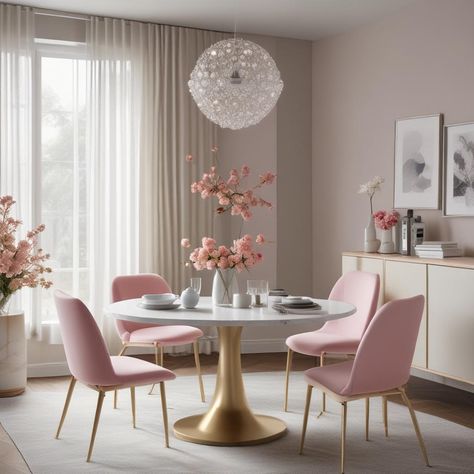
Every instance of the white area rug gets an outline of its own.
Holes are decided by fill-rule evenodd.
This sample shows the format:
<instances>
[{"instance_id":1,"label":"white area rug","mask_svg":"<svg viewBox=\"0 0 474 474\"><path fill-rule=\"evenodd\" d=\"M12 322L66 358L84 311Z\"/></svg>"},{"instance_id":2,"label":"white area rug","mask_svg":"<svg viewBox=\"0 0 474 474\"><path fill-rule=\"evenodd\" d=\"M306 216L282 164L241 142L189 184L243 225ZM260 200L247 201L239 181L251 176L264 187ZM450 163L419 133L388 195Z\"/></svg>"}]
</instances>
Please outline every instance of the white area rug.
<instances>
[{"instance_id":1,"label":"white area rug","mask_svg":"<svg viewBox=\"0 0 474 474\"><path fill-rule=\"evenodd\" d=\"M83 472L106 473L112 472L145 473L339 473L340 405L328 399L328 413L318 418L314 416L319 409L320 395L313 395L312 412L309 422L304 456L297 455L305 396L305 386L301 372L293 374L290 390L290 413L282 413L283 373L255 373L245 375L248 399L255 412L280 417L288 424L288 435L271 443L250 447L214 447L186 443L175 438L172 433L173 422L182 417L202 412L205 406L199 401L197 383L194 377L181 377L167 384L167 393L170 423L170 449L164 448L159 390L152 396L147 395L148 387L137 388L137 429L131 428L131 420L129 391L119 392L119 410L112 409L112 394L106 395L91 464L85 462L96 401L96 393L78 384L76 388L59 441L54 436L66 393L28 391L24 396L0 400L0 421L23 455L33 473L74 473ZM424 466L407 408L389 402L389 438L384 438L380 399L372 399L371 404L371 441L366 443L364 433L364 402L353 402L348 405L348 419L346 473L417 473L474 472L474 431L423 413L417 413L432 466L431 470ZM206 396L211 398L215 376L205 376Z\"/></svg>"}]
</instances>

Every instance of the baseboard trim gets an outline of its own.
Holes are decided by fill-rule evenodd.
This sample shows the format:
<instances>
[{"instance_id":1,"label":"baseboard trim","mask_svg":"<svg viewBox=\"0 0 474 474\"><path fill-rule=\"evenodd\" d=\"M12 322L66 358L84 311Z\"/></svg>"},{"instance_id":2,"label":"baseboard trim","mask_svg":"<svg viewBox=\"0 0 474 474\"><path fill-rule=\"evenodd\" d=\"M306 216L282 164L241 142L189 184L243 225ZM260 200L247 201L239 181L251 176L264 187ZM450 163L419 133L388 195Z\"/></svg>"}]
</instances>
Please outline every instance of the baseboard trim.
<instances>
[{"instance_id":1,"label":"baseboard trim","mask_svg":"<svg viewBox=\"0 0 474 474\"><path fill-rule=\"evenodd\" d=\"M44 377L50 377L71 375L66 361L61 362L54 362L44 363L28 364L27 369L27 378Z\"/></svg>"}]
</instances>

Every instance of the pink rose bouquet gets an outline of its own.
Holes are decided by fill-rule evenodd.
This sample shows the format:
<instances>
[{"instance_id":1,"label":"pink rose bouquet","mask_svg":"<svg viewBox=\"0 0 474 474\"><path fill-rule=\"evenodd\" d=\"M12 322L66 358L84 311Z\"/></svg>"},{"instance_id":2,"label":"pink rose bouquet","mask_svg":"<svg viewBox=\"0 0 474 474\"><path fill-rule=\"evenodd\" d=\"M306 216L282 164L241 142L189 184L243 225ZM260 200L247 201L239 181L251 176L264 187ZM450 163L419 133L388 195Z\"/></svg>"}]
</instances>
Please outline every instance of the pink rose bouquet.
<instances>
[{"instance_id":1,"label":"pink rose bouquet","mask_svg":"<svg viewBox=\"0 0 474 474\"><path fill-rule=\"evenodd\" d=\"M221 270L230 268L235 269L239 272L245 269L249 269L253 266L262 261L263 257L261 253L256 251L253 247L253 238L248 234L234 241L232 247L227 247L223 245L217 245L215 240L209 237L202 238L202 246L194 249L188 258L196 270L212 270L214 269ZM187 248L189 239L182 239L182 247ZM259 238L256 239L257 243L263 243L264 240L263 235L259 234Z\"/></svg>"},{"instance_id":2,"label":"pink rose bouquet","mask_svg":"<svg viewBox=\"0 0 474 474\"><path fill-rule=\"evenodd\" d=\"M389 230L398 223L400 216L398 212L393 210L390 212L384 210L380 210L373 213L373 215L376 227L382 230Z\"/></svg>"},{"instance_id":3,"label":"pink rose bouquet","mask_svg":"<svg viewBox=\"0 0 474 474\"><path fill-rule=\"evenodd\" d=\"M0 312L13 293L25 286L33 288L38 286L49 288L53 283L44 278L44 273L51 273L51 268L45 266L45 261L50 258L41 248L37 248L37 236L46 229L43 223L27 233L26 238L16 242L15 233L22 222L10 216L11 209L15 202L12 197L7 195L0 198Z\"/></svg>"},{"instance_id":4,"label":"pink rose bouquet","mask_svg":"<svg viewBox=\"0 0 474 474\"><path fill-rule=\"evenodd\" d=\"M250 188L242 189L242 182L250 176L250 169L247 165L243 165L240 171L236 169L231 170L227 179L222 178L217 172L216 166L212 166L209 172L203 174L202 179L191 184L191 191L194 193L200 193L202 198L216 197L220 206L215 210L220 214L230 211L232 215L240 215L245 221L249 220L252 216L251 208L258 206L263 207L271 208L272 204L259 196L254 192L258 189L266 185L270 185L274 182L276 175L270 172L267 172L259 176L259 183Z\"/></svg>"}]
</instances>

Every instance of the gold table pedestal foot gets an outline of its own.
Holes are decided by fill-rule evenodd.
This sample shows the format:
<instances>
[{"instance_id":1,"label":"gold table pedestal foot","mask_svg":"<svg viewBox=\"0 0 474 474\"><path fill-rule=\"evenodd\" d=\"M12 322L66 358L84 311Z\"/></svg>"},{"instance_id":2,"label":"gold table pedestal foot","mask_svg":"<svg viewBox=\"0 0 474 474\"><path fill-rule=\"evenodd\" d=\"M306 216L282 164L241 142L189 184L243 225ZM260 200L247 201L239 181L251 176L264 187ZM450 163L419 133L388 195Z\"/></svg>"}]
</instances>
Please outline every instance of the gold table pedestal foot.
<instances>
[{"instance_id":1,"label":"gold table pedestal foot","mask_svg":"<svg viewBox=\"0 0 474 474\"><path fill-rule=\"evenodd\" d=\"M201 444L220 446L238 446L259 444L269 442L283 436L287 430L285 423L274 417L253 414L247 402L241 372L240 342L242 327L231 326L218 327L220 348L215 391L213 399L207 413L188 417L178 420L174 425L174 432L176 437L185 441Z\"/></svg>"}]
</instances>

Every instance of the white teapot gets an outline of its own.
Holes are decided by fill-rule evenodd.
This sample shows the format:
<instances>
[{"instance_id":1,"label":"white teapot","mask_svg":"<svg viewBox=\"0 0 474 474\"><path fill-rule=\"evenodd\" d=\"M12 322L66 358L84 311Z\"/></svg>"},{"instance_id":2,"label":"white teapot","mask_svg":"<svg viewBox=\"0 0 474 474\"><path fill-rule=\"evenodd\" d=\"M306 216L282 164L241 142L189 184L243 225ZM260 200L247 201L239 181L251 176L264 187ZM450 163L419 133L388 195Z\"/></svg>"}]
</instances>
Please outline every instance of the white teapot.
<instances>
[{"instance_id":1,"label":"white teapot","mask_svg":"<svg viewBox=\"0 0 474 474\"><path fill-rule=\"evenodd\" d=\"M195 307L198 303L199 299L199 295L193 288L189 287L188 286L181 294L181 303L185 308L190 309Z\"/></svg>"}]
</instances>

